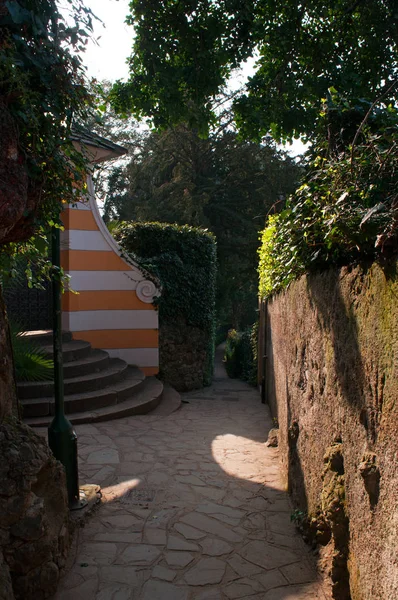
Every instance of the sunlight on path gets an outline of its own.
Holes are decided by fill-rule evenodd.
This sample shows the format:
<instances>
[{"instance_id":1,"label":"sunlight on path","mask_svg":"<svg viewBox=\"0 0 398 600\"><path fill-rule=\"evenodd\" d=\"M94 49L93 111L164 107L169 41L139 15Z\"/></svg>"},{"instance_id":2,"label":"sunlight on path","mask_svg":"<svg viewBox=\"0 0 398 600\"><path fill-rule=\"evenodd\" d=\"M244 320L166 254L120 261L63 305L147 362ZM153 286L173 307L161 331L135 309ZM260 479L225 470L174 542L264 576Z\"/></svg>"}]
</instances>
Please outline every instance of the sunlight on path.
<instances>
[{"instance_id":1,"label":"sunlight on path","mask_svg":"<svg viewBox=\"0 0 398 600\"><path fill-rule=\"evenodd\" d=\"M218 363L214 384L209 388L185 394L182 409L167 417L153 416L133 417L102 424L78 426L81 482L100 483L103 491L103 503L78 535L74 564L61 583L55 600L229 600L249 598L253 600L323 600L327 598L315 573L309 552L290 522L292 509L279 477L278 449L265 447L265 443L271 423L267 408L261 404L257 391L244 383L226 378L222 368Z\"/></svg>"}]
</instances>

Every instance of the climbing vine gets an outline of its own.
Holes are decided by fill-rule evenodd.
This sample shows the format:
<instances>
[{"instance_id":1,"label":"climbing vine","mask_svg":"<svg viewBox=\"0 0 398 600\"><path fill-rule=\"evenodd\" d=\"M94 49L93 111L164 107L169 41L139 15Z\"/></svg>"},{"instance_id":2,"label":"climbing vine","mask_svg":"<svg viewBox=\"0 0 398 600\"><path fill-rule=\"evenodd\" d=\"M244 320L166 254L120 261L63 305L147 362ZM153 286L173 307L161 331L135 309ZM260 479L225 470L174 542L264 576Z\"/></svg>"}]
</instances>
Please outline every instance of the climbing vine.
<instances>
[{"instance_id":1,"label":"climbing vine","mask_svg":"<svg viewBox=\"0 0 398 600\"><path fill-rule=\"evenodd\" d=\"M3 145L0 163L0 228L1 260L0 267L3 273L12 271L14 257L26 254L29 263L32 257L46 256L47 234L50 227L58 224L62 203L74 202L76 190L84 188L87 164L84 156L73 144L71 137L73 122L85 120L90 104L90 97L85 84L85 75L81 54L91 34L93 15L81 0L69 0L67 11L61 13L55 0L0 0L0 128Z\"/></svg>"},{"instance_id":2,"label":"climbing vine","mask_svg":"<svg viewBox=\"0 0 398 600\"><path fill-rule=\"evenodd\" d=\"M397 141L398 113L394 105L373 104L360 100L354 103L349 103L335 93L321 115L322 128L318 135L302 184L290 198L285 209L279 214L271 216L262 235L262 243L259 253L260 296L265 297L286 287L291 281L304 273L321 269L331 265L339 265L366 260L385 259L396 255L398 248L398 145Z\"/></svg>"},{"instance_id":3,"label":"climbing vine","mask_svg":"<svg viewBox=\"0 0 398 600\"><path fill-rule=\"evenodd\" d=\"M184 339L193 328L201 333L200 341L205 353L203 384L210 384L212 375L213 366L215 323L215 295L217 255L215 236L206 230L185 225L162 223L124 223L114 234L122 246L134 259L139 265L159 279L162 285L162 293L158 301L161 326L176 326L179 330L180 340Z\"/></svg>"}]
</instances>

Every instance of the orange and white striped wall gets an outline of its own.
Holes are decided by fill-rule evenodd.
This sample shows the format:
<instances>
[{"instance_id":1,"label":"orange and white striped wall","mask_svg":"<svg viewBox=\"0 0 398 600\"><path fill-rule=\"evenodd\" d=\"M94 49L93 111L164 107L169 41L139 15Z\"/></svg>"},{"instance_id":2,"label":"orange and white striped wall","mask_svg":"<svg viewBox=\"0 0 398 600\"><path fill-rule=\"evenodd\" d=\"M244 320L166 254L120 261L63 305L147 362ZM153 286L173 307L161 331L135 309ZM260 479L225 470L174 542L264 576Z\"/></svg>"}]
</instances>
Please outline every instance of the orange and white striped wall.
<instances>
[{"instance_id":1,"label":"orange and white striped wall","mask_svg":"<svg viewBox=\"0 0 398 600\"><path fill-rule=\"evenodd\" d=\"M158 373L159 367L158 314L153 305L154 297L160 295L160 290L147 277L134 262L123 258L121 250L109 232L99 212L95 199L91 174L88 178L88 197L66 209L63 214L63 221L65 229L61 234L61 264L66 274L70 276L70 291L64 292L62 308L63 329L72 332L75 339L82 339L91 343L93 347L104 349L113 357L117 357L141 368L147 376Z\"/></svg>"}]
</instances>

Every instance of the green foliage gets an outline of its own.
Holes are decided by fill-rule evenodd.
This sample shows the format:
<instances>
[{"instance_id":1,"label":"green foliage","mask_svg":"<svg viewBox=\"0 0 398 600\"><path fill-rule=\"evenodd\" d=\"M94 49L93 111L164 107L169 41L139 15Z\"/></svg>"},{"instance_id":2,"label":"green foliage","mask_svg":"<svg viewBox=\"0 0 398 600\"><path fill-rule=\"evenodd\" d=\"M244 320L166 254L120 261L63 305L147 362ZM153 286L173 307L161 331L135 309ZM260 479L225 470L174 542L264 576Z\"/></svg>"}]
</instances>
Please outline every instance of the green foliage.
<instances>
[{"instance_id":1,"label":"green foliage","mask_svg":"<svg viewBox=\"0 0 398 600\"><path fill-rule=\"evenodd\" d=\"M113 234L120 225L120 222L116 220L112 220L112 221L107 222L107 227L110 233Z\"/></svg>"},{"instance_id":2,"label":"green foliage","mask_svg":"<svg viewBox=\"0 0 398 600\"><path fill-rule=\"evenodd\" d=\"M100 199L112 196L111 205L113 200L117 203L117 195L121 190L124 182L119 176L122 172L122 168L139 149L147 134L148 133L138 129L138 122L125 115L117 115L109 102L109 95L113 84L107 80L100 81L92 80L88 89L92 95L96 110L91 112L86 119L84 125L87 130L95 133L125 148L126 152L124 156L104 161L96 164L93 173L93 180L95 192ZM105 220L109 217L105 209Z\"/></svg>"},{"instance_id":3,"label":"green foliage","mask_svg":"<svg viewBox=\"0 0 398 600\"><path fill-rule=\"evenodd\" d=\"M45 289L45 285L51 280L55 280L60 281L63 290L66 288L70 280L70 275L65 274L63 267L54 267L51 258L51 240L52 236L48 234L48 225L63 230L62 226L50 220L46 226L37 225L36 234L23 242L6 244L0 247L0 285L5 288L17 284L21 284L22 280L26 281L29 288Z\"/></svg>"},{"instance_id":4,"label":"green foliage","mask_svg":"<svg viewBox=\"0 0 398 600\"><path fill-rule=\"evenodd\" d=\"M211 101L241 62L252 56L256 56L256 72L249 80L246 91L236 98L235 105L236 121L244 136L258 139L271 132L275 139L296 137L302 134L312 134L314 123L317 118L321 100L331 86L353 97L376 98L397 74L397 3L393 0L374 0L370 2L341 0L326 3L322 0L307 2L264 0L253 1L219 0L142 1L134 0L130 4L130 14L127 21L135 27L134 52L130 59L130 80L126 83L118 82L113 91L113 100L118 111L130 111L138 118L149 117L157 128L164 128L177 123L186 122L203 136L218 118Z\"/></svg>"},{"instance_id":5,"label":"green foliage","mask_svg":"<svg viewBox=\"0 0 398 600\"><path fill-rule=\"evenodd\" d=\"M297 527L300 528L307 519L308 517L307 513L298 509L296 509L291 513L290 518L291 522L294 522Z\"/></svg>"},{"instance_id":6,"label":"green foliage","mask_svg":"<svg viewBox=\"0 0 398 600\"><path fill-rule=\"evenodd\" d=\"M325 111L321 121L330 133L330 122L333 118L333 138L320 135L320 140L313 150L312 155L303 183L289 200L285 210L269 219L268 226L263 233L260 255L260 296L265 297L285 287L291 281L307 271L313 271L332 265L340 265L358 261L385 258L396 254L398 247L398 147L396 139L398 124L398 111L393 107L374 106L362 100L353 106L336 96L336 102Z\"/></svg>"},{"instance_id":7,"label":"green foliage","mask_svg":"<svg viewBox=\"0 0 398 600\"><path fill-rule=\"evenodd\" d=\"M211 2L201 0L179 2L159 0L148 2L133 0L130 4L131 13L126 22L134 26L135 38L132 55L129 60L130 70L130 79L127 83L117 82L112 93L115 110L122 112L131 112L137 118L150 117L156 127L164 128L171 124L185 122L190 128L194 128L202 135L206 135L208 123L215 120L212 100L224 82L230 66L238 66L239 62L249 56L250 50L243 45L250 36L253 23L253 2L231 2L227 0Z\"/></svg>"},{"instance_id":8,"label":"green foliage","mask_svg":"<svg viewBox=\"0 0 398 600\"><path fill-rule=\"evenodd\" d=\"M238 378L243 380L254 386L257 386L257 354L258 332L258 322L241 332L234 330L229 330L226 345L224 359L225 366L228 376L232 378Z\"/></svg>"},{"instance_id":9,"label":"green foliage","mask_svg":"<svg viewBox=\"0 0 398 600\"><path fill-rule=\"evenodd\" d=\"M261 237L261 245L258 251L259 255L259 265L258 269L259 273L259 294L260 298L264 298L270 295L273 290L276 270L279 266L279 262L273 251L276 244L276 236L278 216L276 215L270 215L268 218L268 225L263 231Z\"/></svg>"},{"instance_id":10,"label":"green foliage","mask_svg":"<svg viewBox=\"0 0 398 600\"><path fill-rule=\"evenodd\" d=\"M40 345L31 340L21 332L22 330L19 324L10 322L11 343L13 352L14 365L17 381L38 381L51 380L53 376L53 361L47 357Z\"/></svg>"},{"instance_id":11,"label":"green foliage","mask_svg":"<svg viewBox=\"0 0 398 600\"><path fill-rule=\"evenodd\" d=\"M214 236L208 231L184 225L155 223L124 223L115 233L116 238L127 253L133 257L141 267L159 279L162 285L162 293L158 301L160 316L163 323L178 322L182 317L186 324L202 330L207 338L207 351L208 363L204 378L204 385L211 383L213 365L214 343L216 264L216 244Z\"/></svg>"},{"instance_id":12,"label":"green foliage","mask_svg":"<svg viewBox=\"0 0 398 600\"><path fill-rule=\"evenodd\" d=\"M45 233L45 227L39 227L37 234L28 239L24 243L14 244L6 244L1 247L0 256L0 285L12 285L13 281L20 281L21 277L26 278L29 287L42 287L42 280L50 278L52 265L49 259L49 238Z\"/></svg>"},{"instance_id":13,"label":"green foliage","mask_svg":"<svg viewBox=\"0 0 398 600\"><path fill-rule=\"evenodd\" d=\"M164 318L172 319L177 315L184 315L188 324L207 329L213 325L214 317L214 295L216 271L216 243L213 235L207 231L185 225L154 223L125 223L115 232L116 238L124 249L136 259L142 267L160 279L163 288L159 303Z\"/></svg>"},{"instance_id":14,"label":"green foliage","mask_svg":"<svg viewBox=\"0 0 398 600\"><path fill-rule=\"evenodd\" d=\"M226 370L229 377L233 378L237 378L240 372L241 361L239 354L239 335L236 330L232 329L228 333L224 356L224 361Z\"/></svg>"},{"instance_id":15,"label":"green foliage","mask_svg":"<svg viewBox=\"0 0 398 600\"><path fill-rule=\"evenodd\" d=\"M84 67L79 53L83 51L92 30L92 12L79 0L69 1L67 19L60 13L55 0L11 0L1 5L0 18L0 110L9 111L17 137L15 141L24 168L28 176L27 203L28 208L24 217L32 226L21 232L1 249L6 255L2 262L11 261L9 270L13 270L11 258L24 251L28 255L45 255L46 233L54 223L59 223L59 216L63 202L74 202L76 187L85 187L87 159L74 148L71 138L72 122L85 120L90 102L90 96L85 85ZM0 190L7 199L7 185L3 180ZM31 239L32 231L39 231L39 236ZM22 244L27 238L26 247Z\"/></svg>"},{"instance_id":16,"label":"green foliage","mask_svg":"<svg viewBox=\"0 0 398 600\"><path fill-rule=\"evenodd\" d=\"M151 221L156 220L207 228L217 236L218 275L216 304L218 323L227 330L232 327L242 329L254 321L257 304L256 254L258 245L258 235L272 206L294 190L299 170L292 160L269 143L261 144L239 141L235 132L223 129L215 132L206 140L200 139L196 132L182 126L160 133L153 133L144 137L126 168L114 168L108 180L108 194L105 204L104 219Z\"/></svg>"}]
</instances>

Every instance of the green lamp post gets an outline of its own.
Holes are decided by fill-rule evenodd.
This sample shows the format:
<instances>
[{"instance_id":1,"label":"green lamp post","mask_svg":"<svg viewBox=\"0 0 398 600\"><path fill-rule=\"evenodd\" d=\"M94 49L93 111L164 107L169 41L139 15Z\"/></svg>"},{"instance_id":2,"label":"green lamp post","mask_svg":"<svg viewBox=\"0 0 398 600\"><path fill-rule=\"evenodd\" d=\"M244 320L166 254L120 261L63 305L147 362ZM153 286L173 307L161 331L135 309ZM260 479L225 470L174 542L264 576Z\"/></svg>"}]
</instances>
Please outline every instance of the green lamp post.
<instances>
[{"instance_id":1,"label":"green lamp post","mask_svg":"<svg viewBox=\"0 0 398 600\"><path fill-rule=\"evenodd\" d=\"M48 438L49 446L57 460L61 462L65 468L69 508L73 510L83 508L88 502L80 498L78 470L77 436L70 421L66 418L64 410L64 392L63 371L61 307L60 251L60 228L52 227L52 258L53 270L52 287L53 309L53 348L54 370L54 386L55 408L54 418L48 428Z\"/></svg>"}]
</instances>

